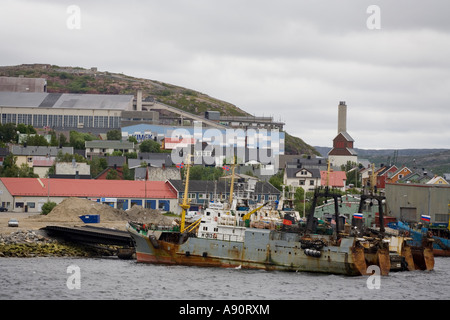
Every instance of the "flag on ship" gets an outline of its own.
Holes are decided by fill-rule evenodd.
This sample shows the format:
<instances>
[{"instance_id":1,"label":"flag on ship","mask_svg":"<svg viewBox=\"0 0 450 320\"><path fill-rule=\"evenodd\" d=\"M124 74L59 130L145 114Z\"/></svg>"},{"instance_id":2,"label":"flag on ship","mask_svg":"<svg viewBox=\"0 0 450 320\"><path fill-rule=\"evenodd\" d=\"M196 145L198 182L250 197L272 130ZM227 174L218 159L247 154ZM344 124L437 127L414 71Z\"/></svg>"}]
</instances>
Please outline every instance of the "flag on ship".
<instances>
[{"instance_id":1,"label":"flag on ship","mask_svg":"<svg viewBox=\"0 0 450 320\"><path fill-rule=\"evenodd\" d=\"M291 215L287 213L284 216L283 220L283 224L286 225L291 225L295 222L295 218Z\"/></svg>"},{"instance_id":2,"label":"flag on ship","mask_svg":"<svg viewBox=\"0 0 450 320\"><path fill-rule=\"evenodd\" d=\"M353 218L358 219L363 219L363 214L361 213L355 213L354 215L353 213Z\"/></svg>"}]
</instances>

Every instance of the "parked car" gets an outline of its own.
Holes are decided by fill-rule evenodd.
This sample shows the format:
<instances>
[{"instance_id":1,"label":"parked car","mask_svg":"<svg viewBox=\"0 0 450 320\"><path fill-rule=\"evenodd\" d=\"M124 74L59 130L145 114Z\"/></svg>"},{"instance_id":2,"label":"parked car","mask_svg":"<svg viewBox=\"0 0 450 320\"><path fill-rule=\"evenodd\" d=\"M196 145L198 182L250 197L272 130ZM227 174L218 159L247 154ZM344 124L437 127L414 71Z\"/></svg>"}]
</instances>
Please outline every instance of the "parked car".
<instances>
[{"instance_id":1,"label":"parked car","mask_svg":"<svg viewBox=\"0 0 450 320\"><path fill-rule=\"evenodd\" d=\"M4 207L0 207L0 212L4 212L8 211L8 209Z\"/></svg>"},{"instance_id":2,"label":"parked car","mask_svg":"<svg viewBox=\"0 0 450 320\"><path fill-rule=\"evenodd\" d=\"M8 223L8 227L18 227L19 225L19 223L17 219L10 219Z\"/></svg>"}]
</instances>

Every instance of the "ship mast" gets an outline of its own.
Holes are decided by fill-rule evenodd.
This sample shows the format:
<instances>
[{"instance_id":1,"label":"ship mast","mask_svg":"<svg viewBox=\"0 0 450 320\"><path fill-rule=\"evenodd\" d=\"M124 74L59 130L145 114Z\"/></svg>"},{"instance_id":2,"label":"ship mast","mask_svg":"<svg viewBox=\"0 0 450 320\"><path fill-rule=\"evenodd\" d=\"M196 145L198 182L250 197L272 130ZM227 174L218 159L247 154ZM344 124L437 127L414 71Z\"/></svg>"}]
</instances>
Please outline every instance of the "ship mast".
<instances>
[{"instance_id":1,"label":"ship mast","mask_svg":"<svg viewBox=\"0 0 450 320\"><path fill-rule=\"evenodd\" d=\"M186 166L186 177L184 195L182 204L180 204L181 209L182 207L181 220L180 231L181 233L185 231L186 230L185 225L185 218L186 212L190 207L190 199L188 199L188 193L189 187L188 189L189 184L190 164L190 156L187 157Z\"/></svg>"},{"instance_id":2,"label":"ship mast","mask_svg":"<svg viewBox=\"0 0 450 320\"><path fill-rule=\"evenodd\" d=\"M230 209L232 206L233 196L234 188L234 184L235 166L235 158L233 156L232 170L231 183L230 190L230 194L229 201Z\"/></svg>"},{"instance_id":3,"label":"ship mast","mask_svg":"<svg viewBox=\"0 0 450 320\"><path fill-rule=\"evenodd\" d=\"M330 167L330 162L328 159L327 168L326 182L326 186L327 188L329 187L329 183Z\"/></svg>"}]
</instances>

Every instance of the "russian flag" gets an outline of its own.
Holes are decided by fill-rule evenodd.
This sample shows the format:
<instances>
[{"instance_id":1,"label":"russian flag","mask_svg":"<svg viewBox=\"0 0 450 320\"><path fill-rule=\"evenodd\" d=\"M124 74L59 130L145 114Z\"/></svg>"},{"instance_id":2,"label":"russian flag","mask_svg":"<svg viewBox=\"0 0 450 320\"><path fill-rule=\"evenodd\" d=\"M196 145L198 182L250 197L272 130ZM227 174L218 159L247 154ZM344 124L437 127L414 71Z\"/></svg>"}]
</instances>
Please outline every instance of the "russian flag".
<instances>
[{"instance_id":1,"label":"russian flag","mask_svg":"<svg viewBox=\"0 0 450 320\"><path fill-rule=\"evenodd\" d=\"M184 163L179 163L181 164L176 164L176 167L179 168L183 168L184 167Z\"/></svg>"},{"instance_id":2,"label":"russian flag","mask_svg":"<svg viewBox=\"0 0 450 320\"><path fill-rule=\"evenodd\" d=\"M425 215L421 215L421 220L428 222L430 222L431 218L431 216Z\"/></svg>"},{"instance_id":3,"label":"russian flag","mask_svg":"<svg viewBox=\"0 0 450 320\"><path fill-rule=\"evenodd\" d=\"M363 219L363 214L361 213L355 213L354 215L353 213L353 218L358 219Z\"/></svg>"}]
</instances>

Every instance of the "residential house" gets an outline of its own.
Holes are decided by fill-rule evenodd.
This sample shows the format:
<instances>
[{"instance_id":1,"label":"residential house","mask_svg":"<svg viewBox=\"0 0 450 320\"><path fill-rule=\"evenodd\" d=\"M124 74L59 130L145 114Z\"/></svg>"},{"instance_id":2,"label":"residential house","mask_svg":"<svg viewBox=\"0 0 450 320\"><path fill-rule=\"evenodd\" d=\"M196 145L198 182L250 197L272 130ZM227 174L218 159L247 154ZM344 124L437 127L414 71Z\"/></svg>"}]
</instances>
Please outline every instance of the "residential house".
<instances>
[{"instance_id":1,"label":"residential house","mask_svg":"<svg viewBox=\"0 0 450 320\"><path fill-rule=\"evenodd\" d=\"M47 175L50 168L54 165L56 159L57 158L53 157L34 156L32 162L33 172L42 178L46 176Z\"/></svg>"},{"instance_id":2,"label":"residential house","mask_svg":"<svg viewBox=\"0 0 450 320\"><path fill-rule=\"evenodd\" d=\"M158 181L177 180L181 180L181 176L180 169L173 167L154 167L148 166L146 167L138 167L134 169L135 171L134 180L141 180Z\"/></svg>"},{"instance_id":3,"label":"residential house","mask_svg":"<svg viewBox=\"0 0 450 320\"><path fill-rule=\"evenodd\" d=\"M283 184L286 186L292 187L291 189L294 194L296 188L301 187L307 191L313 191L317 187L321 185L321 179L320 170L315 168L286 168L284 173Z\"/></svg>"},{"instance_id":4,"label":"residential house","mask_svg":"<svg viewBox=\"0 0 450 320\"><path fill-rule=\"evenodd\" d=\"M311 191L315 188L321 185L321 181L320 170L327 170L327 163L325 159L319 158L309 158L299 158L292 162L287 162L284 173L283 184L286 186L290 186L290 188L295 194L295 190L297 187L301 187L307 191Z\"/></svg>"},{"instance_id":5,"label":"residential house","mask_svg":"<svg viewBox=\"0 0 450 320\"><path fill-rule=\"evenodd\" d=\"M412 173L412 170L408 168L405 166L403 166L403 167L399 169L389 178L388 178L386 182L391 183L396 183L398 180L403 178Z\"/></svg>"},{"instance_id":6,"label":"residential house","mask_svg":"<svg viewBox=\"0 0 450 320\"><path fill-rule=\"evenodd\" d=\"M127 163L126 162L127 160L125 156L108 156L106 157L107 163L107 168L105 169L99 174L94 178L97 179L107 179L109 173L110 174L114 169L117 173L117 180L122 180L124 179L123 174L123 165Z\"/></svg>"},{"instance_id":7,"label":"residential house","mask_svg":"<svg viewBox=\"0 0 450 320\"><path fill-rule=\"evenodd\" d=\"M347 177L346 176L346 172L344 171L336 171L332 170L334 171L320 171L321 179L321 186L327 186L329 187L338 189L342 191L345 191Z\"/></svg>"},{"instance_id":8,"label":"residential house","mask_svg":"<svg viewBox=\"0 0 450 320\"><path fill-rule=\"evenodd\" d=\"M85 157L88 159L92 159L93 156L105 156L112 153L116 151L120 151L124 154L125 153L130 153L135 152L135 147L133 142L116 140L94 140L92 141L85 141Z\"/></svg>"},{"instance_id":9,"label":"residential house","mask_svg":"<svg viewBox=\"0 0 450 320\"><path fill-rule=\"evenodd\" d=\"M3 162L6 157L10 153L8 148L0 148L0 165L3 165Z\"/></svg>"},{"instance_id":10,"label":"residential house","mask_svg":"<svg viewBox=\"0 0 450 320\"><path fill-rule=\"evenodd\" d=\"M90 169L90 165L86 163L79 162L75 162L74 158L72 162L57 162L55 165L55 174L50 175L49 178L70 179L91 179Z\"/></svg>"},{"instance_id":11,"label":"residential house","mask_svg":"<svg viewBox=\"0 0 450 320\"><path fill-rule=\"evenodd\" d=\"M448 181L446 181L443 177L439 176L436 175L425 184L429 184L444 185L449 185Z\"/></svg>"},{"instance_id":12,"label":"residential house","mask_svg":"<svg viewBox=\"0 0 450 320\"><path fill-rule=\"evenodd\" d=\"M161 149L170 150L180 148L185 148L189 147L194 144L195 144L195 139L190 137L184 138L183 137L175 138L165 137L162 141Z\"/></svg>"},{"instance_id":13,"label":"residential house","mask_svg":"<svg viewBox=\"0 0 450 320\"><path fill-rule=\"evenodd\" d=\"M220 201L225 202L229 200L230 192L230 183L224 179L218 181L204 180L190 180L189 185L188 198L191 202L191 210L195 211L203 209L208 205L209 201ZM268 182L256 182L254 186L254 190L250 204L255 204L270 201L274 202L280 200L281 192ZM183 180L169 180L168 182L176 193L179 200L181 202L184 196L185 185ZM234 196L244 191L240 188L244 188L244 184L236 183L234 187Z\"/></svg>"},{"instance_id":14,"label":"residential house","mask_svg":"<svg viewBox=\"0 0 450 320\"><path fill-rule=\"evenodd\" d=\"M33 169L34 173L39 175L39 177L44 177L47 173L49 168L53 165L57 155L60 152L64 154L73 154L74 152L73 147L64 147L60 148L56 147L38 146L27 146L13 145L11 151L11 152L17 158L16 163L19 167L23 164L25 164Z\"/></svg>"},{"instance_id":15,"label":"residential house","mask_svg":"<svg viewBox=\"0 0 450 320\"><path fill-rule=\"evenodd\" d=\"M392 166L383 166L375 173L377 178L376 185L378 190L381 189L385 189L385 185L388 178L389 180L393 174L398 171L398 168L394 165L390 165Z\"/></svg>"},{"instance_id":16,"label":"residential house","mask_svg":"<svg viewBox=\"0 0 450 320\"><path fill-rule=\"evenodd\" d=\"M134 168L140 166L144 161L148 166L155 167L169 167L174 165L171 158L171 154L169 153L149 153L145 152L143 153L138 153L137 159L131 159L131 157L128 161L129 165L130 168Z\"/></svg>"},{"instance_id":17,"label":"residential house","mask_svg":"<svg viewBox=\"0 0 450 320\"><path fill-rule=\"evenodd\" d=\"M411 173L408 174L398 179L397 179L396 183L409 183L426 184L432 177L425 168L419 169L413 168L411 172Z\"/></svg>"}]
</instances>

